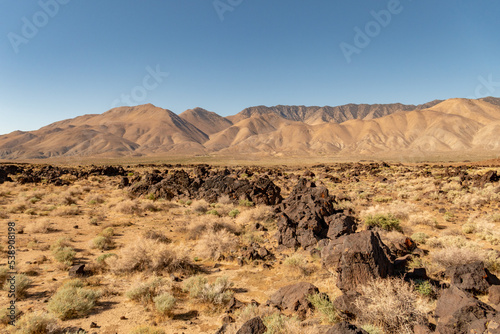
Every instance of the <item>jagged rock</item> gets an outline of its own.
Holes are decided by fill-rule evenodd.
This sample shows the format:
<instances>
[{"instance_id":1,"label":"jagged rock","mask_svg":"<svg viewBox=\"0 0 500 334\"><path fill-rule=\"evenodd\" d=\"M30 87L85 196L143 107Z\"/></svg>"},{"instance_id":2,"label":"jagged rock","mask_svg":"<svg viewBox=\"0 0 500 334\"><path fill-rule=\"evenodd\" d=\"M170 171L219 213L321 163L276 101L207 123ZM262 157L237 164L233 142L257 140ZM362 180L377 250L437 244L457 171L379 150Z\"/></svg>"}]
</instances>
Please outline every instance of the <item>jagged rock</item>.
<instances>
[{"instance_id":1,"label":"jagged rock","mask_svg":"<svg viewBox=\"0 0 500 334\"><path fill-rule=\"evenodd\" d=\"M492 285L494 286L490 286L488 290L488 302L496 306L499 305L500 305L500 286L498 285Z\"/></svg>"},{"instance_id":2,"label":"jagged rock","mask_svg":"<svg viewBox=\"0 0 500 334\"><path fill-rule=\"evenodd\" d=\"M416 243L410 238L407 237L403 235L402 234L399 238L395 238L390 240L390 242L387 242L387 245L391 251L391 253L395 255L397 257L402 257L414 251L417 247Z\"/></svg>"},{"instance_id":3,"label":"jagged rock","mask_svg":"<svg viewBox=\"0 0 500 334\"><path fill-rule=\"evenodd\" d=\"M476 261L476 262L458 265L447 268L445 275L450 278L451 284L465 291L476 293L486 293L492 284L499 285L498 278L492 274L485 268L482 261Z\"/></svg>"},{"instance_id":4,"label":"jagged rock","mask_svg":"<svg viewBox=\"0 0 500 334\"><path fill-rule=\"evenodd\" d=\"M327 334L369 334L365 330L347 322L343 321L342 321L329 329L326 333Z\"/></svg>"},{"instance_id":5,"label":"jagged rock","mask_svg":"<svg viewBox=\"0 0 500 334\"><path fill-rule=\"evenodd\" d=\"M183 170L176 170L168 174L166 178L159 174L151 173L142 178L140 182L134 183L130 188L130 192L136 196L148 194L153 194L158 198L162 198L170 200L176 197L186 197L204 199L211 203L215 202L222 196L227 195L234 202L244 199L254 202L256 204L275 205L281 202L282 198L280 194L281 189L274 184L267 176L259 177L256 181L243 180L239 180L227 175L228 170L216 173L212 170L209 177L203 178L207 173L201 168L194 173L198 176L192 179L187 172Z\"/></svg>"},{"instance_id":6,"label":"jagged rock","mask_svg":"<svg viewBox=\"0 0 500 334\"><path fill-rule=\"evenodd\" d=\"M251 319L244 323L240 329L235 333L237 334L262 334L266 332L267 328L260 317L256 317Z\"/></svg>"},{"instance_id":7,"label":"jagged rock","mask_svg":"<svg viewBox=\"0 0 500 334\"><path fill-rule=\"evenodd\" d=\"M4 183L5 182L11 182L12 180L8 175L8 174L4 169L0 169L0 184Z\"/></svg>"},{"instance_id":8,"label":"jagged rock","mask_svg":"<svg viewBox=\"0 0 500 334\"><path fill-rule=\"evenodd\" d=\"M245 259L250 260L264 260L269 259L273 257L273 254L270 252L264 247L254 242L244 251L242 255Z\"/></svg>"},{"instance_id":9,"label":"jagged rock","mask_svg":"<svg viewBox=\"0 0 500 334\"><path fill-rule=\"evenodd\" d=\"M329 221L329 227L327 235L328 238L333 239L340 237L340 236L355 233L357 228L357 224L352 216L348 216L341 214L337 214L332 217Z\"/></svg>"},{"instance_id":10,"label":"jagged rock","mask_svg":"<svg viewBox=\"0 0 500 334\"><path fill-rule=\"evenodd\" d=\"M317 287L309 283L301 282L283 287L273 294L267 302L267 306L276 306L281 310L285 310L296 313L299 317L303 318L315 307L309 302L308 297L310 295L320 293Z\"/></svg>"},{"instance_id":11,"label":"jagged rock","mask_svg":"<svg viewBox=\"0 0 500 334\"><path fill-rule=\"evenodd\" d=\"M323 248L322 253L322 262L324 267L331 272L338 272L337 286L343 291L355 290L358 285L366 283L372 279L377 278L384 278L393 274L394 269L389 250L382 242L378 233L371 231L364 231L342 237L330 241L327 247Z\"/></svg>"},{"instance_id":12,"label":"jagged rock","mask_svg":"<svg viewBox=\"0 0 500 334\"><path fill-rule=\"evenodd\" d=\"M84 271L85 265L86 264L78 264L80 265L75 265L70 268L68 272L69 276L75 277L84 276L85 274L85 269Z\"/></svg>"},{"instance_id":13,"label":"jagged rock","mask_svg":"<svg viewBox=\"0 0 500 334\"><path fill-rule=\"evenodd\" d=\"M355 225L352 224L352 218L342 216L340 211L335 210L333 206L335 199L329 195L328 190L324 187L317 187L314 183L301 178L288 197L277 208L278 218L278 232L277 236L279 244L291 248L300 246L307 249L315 246L319 240L327 238L329 234L333 237L344 234L348 234L355 230ZM331 232L329 230L332 223Z\"/></svg>"},{"instance_id":14,"label":"jagged rock","mask_svg":"<svg viewBox=\"0 0 500 334\"><path fill-rule=\"evenodd\" d=\"M436 331L441 334L450 334L483 333L486 328L488 321L496 316L496 312L493 308L479 300L470 294L462 290L455 286L453 286L441 293L438 299L435 314L438 319ZM470 330L477 330L475 332ZM482 329L479 331L476 329Z\"/></svg>"},{"instance_id":15,"label":"jagged rock","mask_svg":"<svg viewBox=\"0 0 500 334\"><path fill-rule=\"evenodd\" d=\"M124 188L129 186L130 184L130 182L128 178L126 177L122 177L121 181L120 182L119 188Z\"/></svg>"},{"instance_id":16,"label":"jagged rock","mask_svg":"<svg viewBox=\"0 0 500 334\"><path fill-rule=\"evenodd\" d=\"M358 314L359 316L360 310L355 304L356 299L360 297L360 293L353 291L349 291L336 298L333 302L334 307L339 313L342 318L350 320L351 319L355 319Z\"/></svg>"}]
</instances>

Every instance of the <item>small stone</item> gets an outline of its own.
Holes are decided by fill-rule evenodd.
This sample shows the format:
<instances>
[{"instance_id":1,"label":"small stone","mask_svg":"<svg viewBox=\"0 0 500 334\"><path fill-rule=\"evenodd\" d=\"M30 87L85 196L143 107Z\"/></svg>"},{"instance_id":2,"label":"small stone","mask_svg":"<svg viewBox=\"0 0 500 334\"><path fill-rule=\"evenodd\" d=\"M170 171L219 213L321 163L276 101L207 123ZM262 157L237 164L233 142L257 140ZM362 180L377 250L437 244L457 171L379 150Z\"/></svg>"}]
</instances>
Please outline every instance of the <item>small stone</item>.
<instances>
[{"instance_id":1,"label":"small stone","mask_svg":"<svg viewBox=\"0 0 500 334\"><path fill-rule=\"evenodd\" d=\"M91 328L100 328L100 326L98 326L95 322L91 322L90 327Z\"/></svg>"},{"instance_id":2,"label":"small stone","mask_svg":"<svg viewBox=\"0 0 500 334\"><path fill-rule=\"evenodd\" d=\"M79 276L83 276L85 273L85 269L84 271L85 264L78 264L80 265L75 265L70 268L68 274L73 277Z\"/></svg>"}]
</instances>

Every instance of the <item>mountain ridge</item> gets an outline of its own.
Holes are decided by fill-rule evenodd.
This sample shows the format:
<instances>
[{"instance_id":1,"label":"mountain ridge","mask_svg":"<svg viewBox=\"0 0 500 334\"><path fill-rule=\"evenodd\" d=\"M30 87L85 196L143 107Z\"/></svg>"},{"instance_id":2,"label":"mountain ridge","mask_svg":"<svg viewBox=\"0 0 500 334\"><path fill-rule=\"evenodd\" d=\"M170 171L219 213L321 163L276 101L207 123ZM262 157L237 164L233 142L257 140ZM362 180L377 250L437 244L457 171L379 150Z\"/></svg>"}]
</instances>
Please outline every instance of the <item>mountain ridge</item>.
<instances>
[{"instance_id":1,"label":"mountain ridge","mask_svg":"<svg viewBox=\"0 0 500 334\"><path fill-rule=\"evenodd\" d=\"M496 135L500 129L500 98L489 97L474 100L462 99L435 100L421 105L387 104L350 104L332 107L278 105L270 107L263 106L249 107L234 115L225 117L201 108L189 109L178 115L169 110L146 104L137 106L113 108L101 114L89 114L52 123L34 131L16 131L0 136L0 159L36 159L77 156L116 157L164 155L185 155L190 156L202 154L231 155L260 154L264 156L296 155L300 156L333 155L422 154L485 150L495 152L500 149L500 141Z\"/></svg>"}]
</instances>

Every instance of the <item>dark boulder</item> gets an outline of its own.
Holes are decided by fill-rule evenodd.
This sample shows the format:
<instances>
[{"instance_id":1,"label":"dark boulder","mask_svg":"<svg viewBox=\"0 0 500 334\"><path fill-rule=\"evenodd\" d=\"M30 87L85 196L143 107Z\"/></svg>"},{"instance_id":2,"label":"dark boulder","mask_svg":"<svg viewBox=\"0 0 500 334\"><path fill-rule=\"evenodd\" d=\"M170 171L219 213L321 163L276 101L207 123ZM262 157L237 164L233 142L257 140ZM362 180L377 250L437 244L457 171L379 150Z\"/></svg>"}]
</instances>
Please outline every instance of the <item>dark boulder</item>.
<instances>
[{"instance_id":1,"label":"dark boulder","mask_svg":"<svg viewBox=\"0 0 500 334\"><path fill-rule=\"evenodd\" d=\"M315 308L307 298L311 295L319 293L319 291L317 287L309 283L301 282L283 287L273 294L267 302L267 306L274 306L281 310L289 311L295 313L300 317L303 318Z\"/></svg>"},{"instance_id":2,"label":"dark boulder","mask_svg":"<svg viewBox=\"0 0 500 334\"><path fill-rule=\"evenodd\" d=\"M438 320L436 329L439 334L451 334L482 333L487 329L488 323L488 319L493 319L496 315L495 309L480 301L472 295L462 290L455 286L453 286L443 291L438 299L435 314Z\"/></svg>"},{"instance_id":3,"label":"dark boulder","mask_svg":"<svg viewBox=\"0 0 500 334\"><path fill-rule=\"evenodd\" d=\"M343 214L330 215L331 219L329 219L329 227L327 237L331 239L335 239L341 236L351 234L356 232L357 226L356 222L352 216L347 216Z\"/></svg>"},{"instance_id":4,"label":"dark boulder","mask_svg":"<svg viewBox=\"0 0 500 334\"><path fill-rule=\"evenodd\" d=\"M327 334L368 334L368 332L357 326L344 321L342 321L329 329L326 333Z\"/></svg>"},{"instance_id":5,"label":"dark boulder","mask_svg":"<svg viewBox=\"0 0 500 334\"><path fill-rule=\"evenodd\" d=\"M262 334L266 332L267 328L260 317L256 317L251 319L244 323L240 329L235 333L237 334Z\"/></svg>"},{"instance_id":6,"label":"dark boulder","mask_svg":"<svg viewBox=\"0 0 500 334\"><path fill-rule=\"evenodd\" d=\"M327 188L323 187L317 187L314 183L301 178L288 197L278 206L276 210L278 214L278 243L286 247L302 247L306 249L313 247L319 240L327 238L329 234L333 237L344 234L352 233L356 228L351 217L342 216L340 211L334 209L335 198L329 195ZM332 225L330 232L330 224Z\"/></svg>"},{"instance_id":7,"label":"dark boulder","mask_svg":"<svg viewBox=\"0 0 500 334\"><path fill-rule=\"evenodd\" d=\"M394 270L393 264L390 259L391 257L389 249L383 244L378 233L371 231L364 231L342 237L330 241L328 245L322 250L322 262L324 267L331 272L338 272L337 287L343 291L355 290L360 284L364 284L373 279L378 278L384 278L393 274Z\"/></svg>"},{"instance_id":8,"label":"dark boulder","mask_svg":"<svg viewBox=\"0 0 500 334\"><path fill-rule=\"evenodd\" d=\"M8 174L4 169L0 169L0 184L4 183L5 182L11 182L12 180L8 175Z\"/></svg>"},{"instance_id":9,"label":"dark boulder","mask_svg":"<svg viewBox=\"0 0 500 334\"><path fill-rule=\"evenodd\" d=\"M68 274L73 277L80 277L85 275L85 269L84 271L85 265L86 264L78 264L80 265L75 265L70 268Z\"/></svg>"},{"instance_id":10,"label":"dark boulder","mask_svg":"<svg viewBox=\"0 0 500 334\"><path fill-rule=\"evenodd\" d=\"M482 260L470 263L457 265L447 268L445 275L451 280L450 284L468 292L477 293L486 293L492 284L498 285L498 278L485 269Z\"/></svg>"},{"instance_id":11,"label":"dark boulder","mask_svg":"<svg viewBox=\"0 0 500 334\"><path fill-rule=\"evenodd\" d=\"M335 308L341 317L348 320L355 319L360 313L360 309L356 306L355 301L362 295L355 291L347 291L340 296L333 300L333 304Z\"/></svg>"},{"instance_id":12,"label":"dark boulder","mask_svg":"<svg viewBox=\"0 0 500 334\"><path fill-rule=\"evenodd\" d=\"M255 242L248 246L244 251L242 255L245 259L252 261L253 260L268 260L274 258L274 255L268 250L264 247Z\"/></svg>"},{"instance_id":13,"label":"dark boulder","mask_svg":"<svg viewBox=\"0 0 500 334\"><path fill-rule=\"evenodd\" d=\"M496 306L500 306L500 285L492 285L488 290L488 302Z\"/></svg>"}]
</instances>

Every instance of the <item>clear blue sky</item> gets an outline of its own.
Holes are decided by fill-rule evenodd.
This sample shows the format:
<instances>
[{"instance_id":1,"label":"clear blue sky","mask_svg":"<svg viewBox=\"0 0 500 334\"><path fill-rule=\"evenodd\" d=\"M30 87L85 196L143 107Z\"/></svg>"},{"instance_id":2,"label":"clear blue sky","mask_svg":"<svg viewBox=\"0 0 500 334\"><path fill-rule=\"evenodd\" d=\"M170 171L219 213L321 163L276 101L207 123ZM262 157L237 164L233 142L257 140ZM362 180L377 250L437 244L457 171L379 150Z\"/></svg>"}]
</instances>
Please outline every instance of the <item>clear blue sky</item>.
<instances>
[{"instance_id":1,"label":"clear blue sky","mask_svg":"<svg viewBox=\"0 0 500 334\"><path fill-rule=\"evenodd\" d=\"M151 103L178 113L190 108L202 107L223 115L235 114L246 107L257 105L337 105L349 103L418 103L454 97L500 96L500 1L463 1L401 0L398 6L394 1L352 0L335 1L273 0L105 0L44 0L38 1L0 0L0 133L35 129L55 121L90 113L103 113L115 105ZM392 9L390 20L382 14L379 24L371 12ZM348 45L357 49L348 62L341 47ZM369 28L369 45L360 36L355 42L356 26L364 35ZM147 76L157 68L168 75ZM131 99L121 97L133 93ZM486 80L494 84L481 84Z\"/></svg>"}]
</instances>

